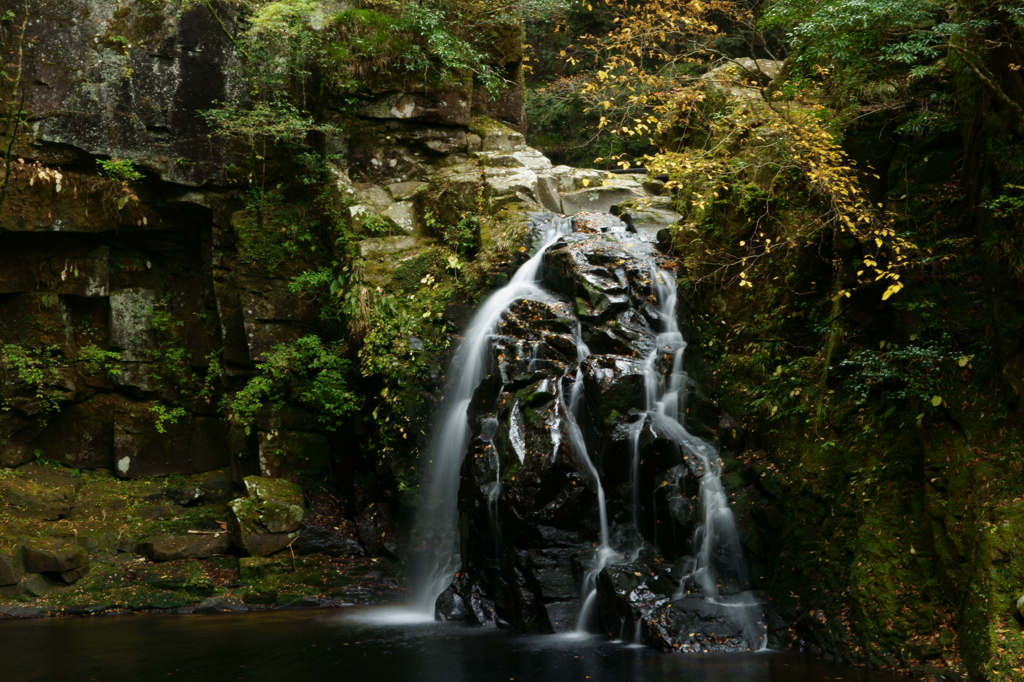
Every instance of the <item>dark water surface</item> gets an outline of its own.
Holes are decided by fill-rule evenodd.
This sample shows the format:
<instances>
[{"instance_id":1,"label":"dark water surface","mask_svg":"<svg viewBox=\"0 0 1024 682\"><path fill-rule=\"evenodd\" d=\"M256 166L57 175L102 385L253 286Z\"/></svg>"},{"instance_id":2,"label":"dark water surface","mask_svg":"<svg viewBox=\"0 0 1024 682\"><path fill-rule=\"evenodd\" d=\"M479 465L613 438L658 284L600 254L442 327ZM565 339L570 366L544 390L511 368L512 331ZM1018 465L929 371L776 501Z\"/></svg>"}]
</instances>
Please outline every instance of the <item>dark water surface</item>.
<instances>
[{"instance_id":1,"label":"dark water surface","mask_svg":"<svg viewBox=\"0 0 1024 682\"><path fill-rule=\"evenodd\" d=\"M388 622L393 610L354 608L345 610L284 611L229 615L138 615L0 622L0 679L4 682L74 682L94 680L105 682L149 682L179 680L210 682L246 681L503 682L718 682L805 682L831 680L851 682L894 682L896 676L835 666L791 653L732 654L666 654L597 638L575 639L559 636L519 636L506 631L432 623Z\"/></svg>"}]
</instances>

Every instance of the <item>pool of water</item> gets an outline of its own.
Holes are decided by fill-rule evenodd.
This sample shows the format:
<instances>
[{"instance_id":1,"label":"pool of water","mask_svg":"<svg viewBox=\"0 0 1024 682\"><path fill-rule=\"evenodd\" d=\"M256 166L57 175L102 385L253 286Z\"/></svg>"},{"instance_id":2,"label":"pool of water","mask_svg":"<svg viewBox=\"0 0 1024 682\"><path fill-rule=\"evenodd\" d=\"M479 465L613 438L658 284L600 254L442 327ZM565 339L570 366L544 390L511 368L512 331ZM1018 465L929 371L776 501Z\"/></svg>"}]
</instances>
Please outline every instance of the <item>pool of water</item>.
<instances>
[{"instance_id":1,"label":"pool of water","mask_svg":"<svg viewBox=\"0 0 1024 682\"><path fill-rule=\"evenodd\" d=\"M138 615L0 622L0 671L4 682L64 681L147 682L178 680L210 682L249 681L300 682L308 680L395 682L707 682L805 682L835 680L850 682L895 682L895 675L837 666L789 652L748 654L666 654L597 637L533 636L411 619L393 606L309 611L282 611L227 615Z\"/></svg>"}]
</instances>

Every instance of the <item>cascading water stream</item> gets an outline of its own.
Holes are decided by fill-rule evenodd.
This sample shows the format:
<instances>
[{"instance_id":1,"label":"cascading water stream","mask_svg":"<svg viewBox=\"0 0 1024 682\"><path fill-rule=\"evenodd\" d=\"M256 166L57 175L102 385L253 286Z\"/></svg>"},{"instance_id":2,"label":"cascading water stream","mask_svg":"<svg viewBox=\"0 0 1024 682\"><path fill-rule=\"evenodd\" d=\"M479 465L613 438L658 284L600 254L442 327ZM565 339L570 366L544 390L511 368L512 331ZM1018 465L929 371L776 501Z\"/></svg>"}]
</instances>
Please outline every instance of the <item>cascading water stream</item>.
<instances>
[{"instance_id":1,"label":"cascading water stream","mask_svg":"<svg viewBox=\"0 0 1024 682\"><path fill-rule=\"evenodd\" d=\"M576 633L585 633L596 601L596 577L611 559L619 555L611 547L605 495L598 471L591 460L579 424L582 408L583 386L582 362L589 356L590 352L583 340L579 328L577 328L577 368L570 395L569 404L566 408L560 389L559 394L560 407L567 413L567 424L571 444L578 459L585 464L597 488L600 531L600 543L597 548L591 569L586 572L581 590L581 608L577 620Z\"/></svg>"},{"instance_id":2,"label":"cascading water stream","mask_svg":"<svg viewBox=\"0 0 1024 682\"><path fill-rule=\"evenodd\" d=\"M517 300L545 295L536 282L544 253L559 237L572 231L570 219L555 217L546 225L540 248L515 274L507 285L490 296L477 312L451 363L453 381L444 391L427 454L427 469L421 491L422 506L413 539L418 552L414 559L415 599L417 609L432 615L436 599L451 582L461 564L457 504L461 465L471 437L467 411L476 387L486 376L488 343L502 314Z\"/></svg>"},{"instance_id":3,"label":"cascading water stream","mask_svg":"<svg viewBox=\"0 0 1024 682\"><path fill-rule=\"evenodd\" d=\"M654 350L647 357L644 365L647 402L647 415L656 431L675 442L684 451L699 459L702 473L699 485L700 524L694 533L695 565L679 589L683 592L688 579L692 578L700 587L704 600L723 606L736 607L735 618L742 623L746 639L759 650L767 645L766 627L759 623L758 603L749 590L749 575L738 532L721 479L721 461L715 447L688 432L681 422L685 413L685 393L689 379L682 367L686 342L679 328L676 312L676 283L672 274L659 268L651 259L649 265L657 302L655 313L661 330L656 334ZM740 592L727 599L721 598L722 577L718 567L727 571L734 587L740 588ZM633 441L633 470L635 475L639 468L638 438ZM661 359L669 359L671 369L666 377L657 370ZM634 515L638 514L638 501L634 497ZM639 493L634 484L634 496ZM633 522L639 524L636 515Z\"/></svg>"},{"instance_id":4,"label":"cascading water stream","mask_svg":"<svg viewBox=\"0 0 1024 682\"><path fill-rule=\"evenodd\" d=\"M603 233L646 260L655 295L655 306L647 311L655 327L654 346L643 362L646 405L629 430L632 522L623 526L627 540L618 550L612 547L605 492L580 428L584 399L583 364L590 355L578 321L576 330L577 360L557 382L557 408L550 434L554 454L565 438L596 487L601 538L581 587L577 633L586 633L597 603L597 576L610 563L637 559L644 544L639 531L641 524L640 440L648 424L659 436L675 443L694 465L690 468L699 478L700 519L693 538L693 556L681 559L687 570L676 598L685 597L691 584L706 602L725 608L731 621L741 624L745 640L762 649L768 640L751 591L738 531L721 480L721 461L714 445L692 434L683 426L684 402L689 379L682 367L686 344L676 316L676 289L673 274L658 267L648 246L618 227L605 227ZM461 565L457 504L462 463L472 435L467 411L477 386L485 379L488 363L488 344L503 313L517 300L549 297L536 281L544 254L561 237L572 232L571 219L555 218L546 225L539 249L500 291L495 292L479 309L451 363L453 377L442 398L428 452L420 515L413 537L417 610L432 615L436 598L448 587ZM482 435L490 440L499 429L509 428L510 443L521 463L526 459L525 445L522 441L523 415L516 403L505 428L492 419L481 425ZM497 523L497 507L502 489L499 467L495 466L495 480L487 486L487 513L492 527ZM538 362L536 346L528 358L531 371ZM493 528L495 543L500 543L500 529Z\"/></svg>"}]
</instances>

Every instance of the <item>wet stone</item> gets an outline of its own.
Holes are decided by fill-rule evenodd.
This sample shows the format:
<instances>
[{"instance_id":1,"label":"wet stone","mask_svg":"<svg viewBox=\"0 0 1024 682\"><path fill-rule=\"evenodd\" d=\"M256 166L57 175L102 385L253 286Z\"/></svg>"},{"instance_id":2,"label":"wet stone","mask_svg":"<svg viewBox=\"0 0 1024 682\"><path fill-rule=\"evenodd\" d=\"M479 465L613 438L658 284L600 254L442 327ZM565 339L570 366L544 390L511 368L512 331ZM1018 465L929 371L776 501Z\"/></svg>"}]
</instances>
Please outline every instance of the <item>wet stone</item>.
<instances>
[{"instance_id":1,"label":"wet stone","mask_svg":"<svg viewBox=\"0 0 1024 682\"><path fill-rule=\"evenodd\" d=\"M557 633L568 632L575 631L580 607L579 600L576 601L556 602L544 605L544 610L551 630Z\"/></svg>"},{"instance_id":2,"label":"wet stone","mask_svg":"<svg viewBox=\"0 0 1024 682\"><path fill-rule=\"evenodd\" d=\"M435 620L442 621L465 621L467 618L467 610L465 602L461 594L456 591L456 586L453 584L446 589L437 599L435 606Z\"/></svg>"}]
</instances>

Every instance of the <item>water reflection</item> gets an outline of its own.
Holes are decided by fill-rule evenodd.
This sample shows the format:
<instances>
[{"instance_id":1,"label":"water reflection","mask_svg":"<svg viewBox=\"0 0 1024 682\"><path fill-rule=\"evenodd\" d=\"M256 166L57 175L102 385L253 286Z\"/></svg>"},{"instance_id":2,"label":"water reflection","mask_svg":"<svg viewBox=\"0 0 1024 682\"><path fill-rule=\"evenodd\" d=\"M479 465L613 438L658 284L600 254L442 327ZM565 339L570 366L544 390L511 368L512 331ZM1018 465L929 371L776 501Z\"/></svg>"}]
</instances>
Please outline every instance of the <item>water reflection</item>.
<instances>
[{"instance_id":1,"label":"water reflection","mask_svg":"<svg viewBox=\"0 0 1024 682\"><path fill-rule=\"evenodd\" d=\"M670 655L594 637L520 636L495 629L474 628L453 624L402 622L402 610L391 607L304 612L288 611L216 616L143 615L0 622L0 666L5 681L26 682L59 680L117 682L168 680L219 682L232 680L297 682L327 679L384 682L663 682L683 680L687 682L815 682L838 679L847 682L893 682L896 676L839 667L788 653Z\"/></svg>"}]
</instances>

